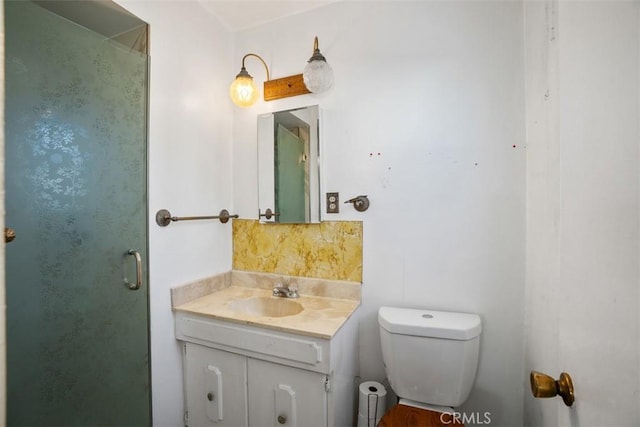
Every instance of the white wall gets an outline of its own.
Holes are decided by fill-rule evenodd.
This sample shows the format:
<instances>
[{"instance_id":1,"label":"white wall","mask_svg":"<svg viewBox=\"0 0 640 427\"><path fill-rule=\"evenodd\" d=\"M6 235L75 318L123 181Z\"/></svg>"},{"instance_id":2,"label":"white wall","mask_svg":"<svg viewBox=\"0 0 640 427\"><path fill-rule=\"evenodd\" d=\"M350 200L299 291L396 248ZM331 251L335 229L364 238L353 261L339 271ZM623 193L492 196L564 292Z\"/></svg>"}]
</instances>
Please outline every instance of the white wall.
<instances>
[{"instance_id":1,"label":"white wall","mask_svg":"<svg viewBox=\"0 0 640 427\"><path fill-rule=\"evenodd\" d=\"M153 416L155 426L183 426L182 363L178 344L175 339L169 288L231 269L231 227L215 221L205 221L178 223L162 228L155 224L155 213L164 207L177 216L217 214L223 207L232 210L231 149L231 103L228 97L228 81L232 47L230 34L196 2L140 2L133 0L118 0L121 5L150 24L150 55L149 214L150 295Z\"/></svg>"},{"instance_id":2,"label":"white wall","mask_svg":"<svg viewBox=\"0 0 640 427\"><path fill-rule=\"evenodd\" d=\"M439 2L340 2L237 34L231 77L239 71L242 54L253 52L262 55L270 66L272 79L300 73L312 52L313 36L319 35L320 48L335 71L335 87L322 96L308 95L259 104L247 110L234 110L234 205L243 218L256 218L258 210L256 184L256 116L261 113L320 103L323 112L325 191L339 191L342 201L359 194L368 194L372 205L366 213L358 213L350 205L340 204L341 213L326 219L364 221L364 277L360 327L361 374L364 379L384 379L377 324L377 309L383 304L480 313L483 323L480 365L475 388L463 410L467 412L489 412L493 425L521 425L524 383L524 272L525 192L523 10L519 2ZM261 64L248 58L247 69L259 83L266 77Z\"/></svg>"},{"instance_id":3,"label":"white wall","mask_svg":"<svg viewBox=\"0 0 640 427\"><path fill-rule=\"evenodd\" d=\"M526 3L527 97L527 327L526 369L542 371L556 378L564 370L573 377L577 403L570 409L559 399L535 400L528 391L525 396L525 420L527 425L564 426L623 426L640 425L640 351L639 233L640 49L640 2L548 2Z\"/></svg>"}]
</instances>

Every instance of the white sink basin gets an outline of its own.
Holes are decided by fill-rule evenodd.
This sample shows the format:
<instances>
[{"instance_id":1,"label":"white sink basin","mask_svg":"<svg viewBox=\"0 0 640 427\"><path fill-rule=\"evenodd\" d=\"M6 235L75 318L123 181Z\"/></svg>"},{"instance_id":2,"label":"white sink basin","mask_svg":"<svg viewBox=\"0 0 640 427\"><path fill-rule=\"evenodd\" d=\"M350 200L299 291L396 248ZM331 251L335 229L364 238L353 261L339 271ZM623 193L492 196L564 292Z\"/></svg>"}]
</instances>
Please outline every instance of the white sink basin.
<instances>
[{"instance_id":1,"label":"white sink basin","mask_svg":"<svg viewBox=\"0 0 640 427\"><path fill-rule=\"evenodd\" d=\"M294 300L277 297L253 297L253 298L231 301L227 306L232 310L244 314L253 316L272 317L282 317L295 315L299 313L303 310L303 306Z\"/></svg>"}]
</instances>

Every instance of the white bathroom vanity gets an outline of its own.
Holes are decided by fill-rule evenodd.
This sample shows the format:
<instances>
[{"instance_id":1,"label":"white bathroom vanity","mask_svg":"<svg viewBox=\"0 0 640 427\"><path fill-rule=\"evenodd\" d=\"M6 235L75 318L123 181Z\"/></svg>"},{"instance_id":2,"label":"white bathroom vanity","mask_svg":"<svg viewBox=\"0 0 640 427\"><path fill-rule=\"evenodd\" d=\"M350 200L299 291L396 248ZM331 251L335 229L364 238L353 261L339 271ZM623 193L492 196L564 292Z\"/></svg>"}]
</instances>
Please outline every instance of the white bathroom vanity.
<instances>
[{"instance_id":1,"label":"white bathroom vanity","mask_svg":"<svg viewBox=\"0 0 640 427\"><path fill-rule=\"evenodd\" d=\"M351 318L359 305L359 292L356 299L327 297L327 286L301 286L299 298L292 299L272 296L268 281L261 288L231 285L175 306L175 332L183 347L185 400L185 424L191 426L257 426L321 427L353 425L357 395L356 380L358 369L357 336L357 322ZM313 289L322 289L322 296L312 294Z\"/></svg>"}]
</instances>

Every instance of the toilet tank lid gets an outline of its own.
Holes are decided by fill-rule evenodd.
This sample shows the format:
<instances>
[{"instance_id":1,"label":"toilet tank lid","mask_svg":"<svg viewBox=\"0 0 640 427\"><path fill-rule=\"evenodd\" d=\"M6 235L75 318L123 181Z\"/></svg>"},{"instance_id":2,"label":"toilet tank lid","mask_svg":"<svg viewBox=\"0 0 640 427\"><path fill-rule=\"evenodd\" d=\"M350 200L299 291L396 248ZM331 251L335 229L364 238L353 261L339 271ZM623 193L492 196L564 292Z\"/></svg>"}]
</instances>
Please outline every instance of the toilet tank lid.
<instances>
[{"instance_id":1,"label":"toilet tank lid","mask_svg":"<svg viewBox=\"0 0 640 427\"><path fill-rule=\"evenodd\" d=\"M380 307L378 314L379 325L391 333L457 340L470 340L480 335L482 329L480 316L476 314L438 311L431 310L391 307Z\"/></svg>"}]
</instances>

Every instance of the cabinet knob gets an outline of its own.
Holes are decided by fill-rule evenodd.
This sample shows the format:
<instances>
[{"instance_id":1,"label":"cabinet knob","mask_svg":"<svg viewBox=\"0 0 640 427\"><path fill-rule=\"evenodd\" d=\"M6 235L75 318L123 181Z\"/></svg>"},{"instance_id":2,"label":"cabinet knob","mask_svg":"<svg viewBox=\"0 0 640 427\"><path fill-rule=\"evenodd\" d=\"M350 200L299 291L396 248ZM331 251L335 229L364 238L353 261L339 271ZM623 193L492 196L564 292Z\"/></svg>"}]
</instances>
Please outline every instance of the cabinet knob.
<instances>
[{"instance_id":1,"label":"cabinet knob","mask_svg":"<svg viewBox=\"0 0 640 427\"><path fill-rule=\"evenodd\" d=\"M214 394L211 392L210 391L207 395L207 398L211 403L214 399Z\"/></svg>"},{"instance_id":2,"label":"cabinet knob","mask_svg":"<svg viewBox=\"0 0 640 427\"><path fill-rule=\"evenodd\" d=\"M285 424L287 421L287 419L285 415L279 415L277 418L278 422L281 424Z\"/></svg>"}]
</instances>

